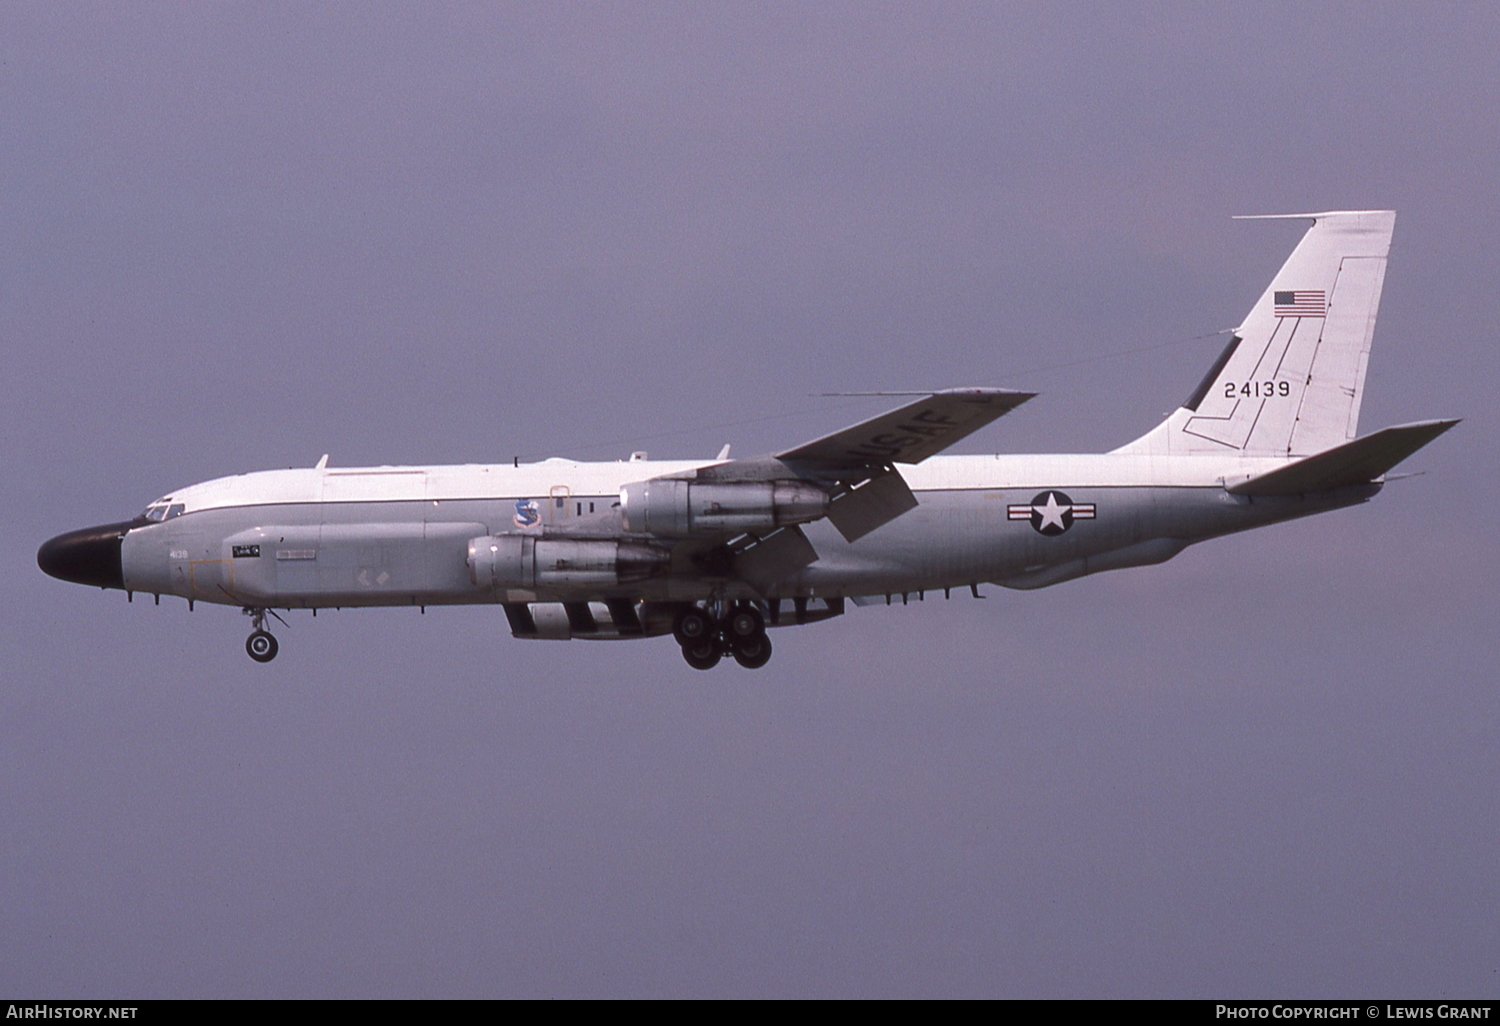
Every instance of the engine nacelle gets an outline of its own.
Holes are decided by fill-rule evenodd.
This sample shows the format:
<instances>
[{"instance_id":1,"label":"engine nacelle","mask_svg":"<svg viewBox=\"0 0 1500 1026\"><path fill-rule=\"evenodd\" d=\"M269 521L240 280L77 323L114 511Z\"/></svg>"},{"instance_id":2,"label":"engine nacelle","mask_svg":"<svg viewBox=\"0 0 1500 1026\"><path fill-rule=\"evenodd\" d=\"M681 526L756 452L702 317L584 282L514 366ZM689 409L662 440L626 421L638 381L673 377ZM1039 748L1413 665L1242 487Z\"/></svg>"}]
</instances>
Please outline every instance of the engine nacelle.
<instances>
[{"instance_id":1,"label":"engine nacelle","mask_svg":"<svg viewBox=\"0 0 1500 1026\"><path fill-rule=\"evenodd\" d=\"M636 542L551 540L519 535L474 537L469 543L467 560L472 584L495 589L527 589L579 586L608 587L644 580L667 569L671 555L662 549Z\"/></svg>"},{"instance_id":2,"label":"engine nacelle","mask_svg":"<svg viewBox=\"0 0 1500 1026\"><path fill-rule=\"evenodd\" d=\"M830 498L820 487L800 481L721 483L699 483L668 478L629 483L620 490L620 506L624 527L628 532L670 537L766 531L819 519L827 514Z\"/></svg>"}]
</instances>

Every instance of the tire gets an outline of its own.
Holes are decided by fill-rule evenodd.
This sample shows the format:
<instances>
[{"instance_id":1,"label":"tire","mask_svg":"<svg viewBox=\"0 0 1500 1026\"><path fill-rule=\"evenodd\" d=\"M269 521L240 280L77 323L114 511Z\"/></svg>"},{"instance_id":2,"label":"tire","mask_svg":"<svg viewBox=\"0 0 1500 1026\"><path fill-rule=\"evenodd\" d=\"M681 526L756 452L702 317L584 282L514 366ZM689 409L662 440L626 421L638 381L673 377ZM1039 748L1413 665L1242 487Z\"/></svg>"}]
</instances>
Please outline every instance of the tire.
<instances>
[{"instance_id":1,"label":"tire","mask_svg":"<svg viewBox=\"0 0 1500 1026\"><path fill-rule=\"evenodd\" d=\"M723 654L720 646L713 638L707 638L682 646L682 653L685 660L692 668L700 670L710 670L719 663Z\"/></svg>"},{"instance_id":2,"label":"tire","mask_svg":"<svg viewBox=\"0 0 1500 1026\"><path fill-rule=\"evenodd\" d=\"M673 626L673 634L678 643L685 648L712 637L714 630L714 624L702 608L695 606L689 606L678 613Z\"/></svg>"},{"instance_id":3,"label":"tire","mask_svg":"<svg viewBox=\"0 0 1500 1026\"><path fill-rule=\"evenodd\" d=\"M738 640L747 640L764 632L764 620L758 609L747 604L738 606L731 611L724 625L727 634L732 638Z\"/></svg>"},{"instance_id":4,"label":"tire","mask_svg":"<svg viewBox=\"0 0 1500 1026\"><path fill-rule=\"evenodd\" d=\"M267 663L275 658L279 650L279 646L274 636L264 630L257 630L248 637L245 645L247 653L255 661L261 663Z\"/></svg>"},{"instance_id":5,"label":"tire","mask_svg":"<svg viewBox=\"0 0 1500 1026\"><path fill-rule=\"evenodd\" d=\"M768 663L772 654L772 646L768 638L763 633L753 638L748 639L736 645L733 649L734 659L743 667L749 669L759 669Z\"/></svg>"}]
</instances>

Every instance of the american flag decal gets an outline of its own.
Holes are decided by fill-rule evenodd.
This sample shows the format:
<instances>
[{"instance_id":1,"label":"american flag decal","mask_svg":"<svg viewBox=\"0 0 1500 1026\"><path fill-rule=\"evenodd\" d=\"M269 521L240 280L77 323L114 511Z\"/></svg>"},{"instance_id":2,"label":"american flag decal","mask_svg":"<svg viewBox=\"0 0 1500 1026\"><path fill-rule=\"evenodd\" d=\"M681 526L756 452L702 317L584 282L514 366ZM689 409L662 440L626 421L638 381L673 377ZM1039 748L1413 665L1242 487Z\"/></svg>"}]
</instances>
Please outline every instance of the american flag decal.
<instances>
[{"instance_id":1,"label":"american flag decal","mask_svg":"<svg viewBox=\"0 0 1500 1026\"><path fill-rule=\"evenodd\" d=\"M1314 317L1321 318L1326 316L1326 293L1322 290L1299 290L1295 291L1275 291L1274 296L1274 316L1279 317Z\"/></svg>"}]
</instances>

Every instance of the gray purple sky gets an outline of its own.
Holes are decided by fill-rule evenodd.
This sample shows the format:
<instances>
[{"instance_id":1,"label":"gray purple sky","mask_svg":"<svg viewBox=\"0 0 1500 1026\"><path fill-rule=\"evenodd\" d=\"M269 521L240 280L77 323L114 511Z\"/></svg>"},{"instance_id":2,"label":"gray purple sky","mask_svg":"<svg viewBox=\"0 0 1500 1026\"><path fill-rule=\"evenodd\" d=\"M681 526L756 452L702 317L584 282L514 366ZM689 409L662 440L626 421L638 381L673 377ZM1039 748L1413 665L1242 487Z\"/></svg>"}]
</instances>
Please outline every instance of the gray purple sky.
<instances>
[{"instance_id":1,"label":"gray purple sky","mask_svg":"<svg viewBox=\"0 0 1500 1026\"><path fill-rule=\"evenodd\" d=\"M9 4L0 5L0 566L0 993L57 996L1500 996L1500 700L1497 696L1496 398L1500 315L1500 11L1494 4L385 4ZM1230 215L1344 207L1399 210L1361 428L1439 416L1466 417L1369 506L1206 544L1161 567L1102 575L1047 590L873 610L774 636L778 655L764 672L688 670L671 642L550 644L513 641L498 610L358 611L293 619L274 665L251 664L236 610L137 601L44 578L33 553L53 533L130 516L156 495L211 476L291 465L487 461L772 451L880 409L811 392L1001 384L1043 395L964 444L967 451L1101 451L1142 433L1187 395L1222 340L1180 341L1237 324L1300 234L1300 224L1231 222Z\"/></svg>"}]
</instances>

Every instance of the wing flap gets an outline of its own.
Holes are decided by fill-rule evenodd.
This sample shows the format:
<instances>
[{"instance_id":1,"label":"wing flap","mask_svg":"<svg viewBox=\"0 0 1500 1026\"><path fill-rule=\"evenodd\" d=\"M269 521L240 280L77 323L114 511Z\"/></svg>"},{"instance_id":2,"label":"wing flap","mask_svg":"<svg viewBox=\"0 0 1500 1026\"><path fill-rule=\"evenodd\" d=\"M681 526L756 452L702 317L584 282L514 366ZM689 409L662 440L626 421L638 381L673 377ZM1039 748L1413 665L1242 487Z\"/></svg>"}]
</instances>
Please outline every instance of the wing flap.
<instances>
[{"instance_id":1,"label":"wing flap","mask_svg":"<svg viewBox=\"0 0 1500 1026\"><path fill-rule=\"evenodd\" d=\"M860 486L842 494L830 504L827 517L848 542L853 542L918 505L918 501L898 470L892 469L875 476Z\"/></svg>"},{"instance_id":2,"label":"wing flap","mask_svg":"<svg viewBox=\"0 0 1500 1026\"><path fill-rule=\"evenodd\" d=\"M817 560L819 555L800 528L794 526L777 531L764 538L757 539L753 545L735 554L732 565L735 574L745 580L761 594L766 595L777 582Z\"/></svg>"},{"instance_id":3,"label":"wing flap","mask_svg":"<svg viewBox=\"0 0 1500 1026\"><path fill-rule=\"evenodd\" d=\"M1386 428L1229 487L1231 494L1251 496L1303 494L1369 483L1457 424L1459 420L1434 420Z\"/></svg>"}]
</instances>

